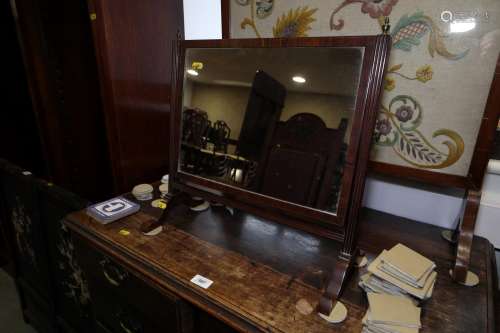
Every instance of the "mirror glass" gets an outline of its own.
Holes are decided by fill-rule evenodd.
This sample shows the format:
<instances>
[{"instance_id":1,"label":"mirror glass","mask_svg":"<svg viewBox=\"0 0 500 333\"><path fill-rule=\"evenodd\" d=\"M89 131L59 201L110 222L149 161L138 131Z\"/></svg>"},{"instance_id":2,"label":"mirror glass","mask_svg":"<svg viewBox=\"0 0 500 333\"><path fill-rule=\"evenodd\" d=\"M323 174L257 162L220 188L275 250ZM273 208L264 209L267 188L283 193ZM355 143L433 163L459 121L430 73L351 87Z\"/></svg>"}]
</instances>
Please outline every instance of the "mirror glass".
<instances>
[{"instance_id":1,"label":"mirror glass","mask_svg":"<svg viewBox=\"0 0 500 333\"><path fill-rule=\"evenodd\" d=\"M349 141L352 117L355 107L364 49L359 47L291 47L281 48L187 48L185 56L181 144L179 166L181 171L297 204L336 213L342 181L343 167Z\"/></svg>"}]
</instances>

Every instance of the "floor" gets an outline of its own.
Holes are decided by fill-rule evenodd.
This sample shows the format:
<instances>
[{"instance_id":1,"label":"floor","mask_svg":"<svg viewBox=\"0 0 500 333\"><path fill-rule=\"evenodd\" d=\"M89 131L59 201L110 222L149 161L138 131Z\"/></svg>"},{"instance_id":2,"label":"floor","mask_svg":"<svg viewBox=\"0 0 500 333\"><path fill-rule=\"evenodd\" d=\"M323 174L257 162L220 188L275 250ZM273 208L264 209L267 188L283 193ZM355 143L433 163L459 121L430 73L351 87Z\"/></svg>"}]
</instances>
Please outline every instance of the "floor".
<instances>
[{"instance_id":1,"label":"floor","mask_svg":"<svg viewBox=\"0 0 500 333\"><path fill-rule=\"evenodd\" d=\"M36 331L30 326L24 323L19 302L16 291L15 285L12 279L0 268L0 320L1 326L0 330L3 332L28 333L36 333Z\"/></svg>"},{"instance_id":2,"label":"floor","mask_svg":"<svg viewBox=\"0 0 500 333\"><path fill-rule=\"evenodd\" d=\"M24 323L21 313L20 305L18 300L14 283L12 279L0 268L0 321L2 328L2 332L29 333L36 333L36 331L30 326ZM496 250L497 269L500 277L500 251ZM499 289L500 287L500 281L499 283Z\"/></svg>"}]
</instances>

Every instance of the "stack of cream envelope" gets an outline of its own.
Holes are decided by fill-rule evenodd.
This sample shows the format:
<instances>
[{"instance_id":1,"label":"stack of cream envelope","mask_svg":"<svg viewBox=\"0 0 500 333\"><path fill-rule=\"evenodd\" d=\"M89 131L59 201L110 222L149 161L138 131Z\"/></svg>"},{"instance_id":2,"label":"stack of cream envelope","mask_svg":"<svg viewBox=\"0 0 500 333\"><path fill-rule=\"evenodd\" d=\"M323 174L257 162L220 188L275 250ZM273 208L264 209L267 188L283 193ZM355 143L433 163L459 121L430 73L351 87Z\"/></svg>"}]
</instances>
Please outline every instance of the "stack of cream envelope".
<instances>
[{"instance_id":1,"label":"stack of cream envelope","mask_svg":"<svg viewBox=\"0 0 500 333\"><path fill-rule=\"evenodd\" d=\"M383 293L398 296L406 296L410 298L410 295L420 300L431 298L437 275L434 262L405 246L401 244L398 244L388 251L384 250L368 267L368 273L362 276L359 284L366 292Z\"/></svg>"},{"instance_id":2,"label":"stack of cream envelope","mask_svg":"<svg viewBox=\"0 0 500 333\"><path fill-rule=\"evenodd\" d=\"M406 297L385 294L367 293L369 308L363 320L363 328L362 333L418 333L421 327L420 316L422 310Z\"/></svg>"}]
</instances>

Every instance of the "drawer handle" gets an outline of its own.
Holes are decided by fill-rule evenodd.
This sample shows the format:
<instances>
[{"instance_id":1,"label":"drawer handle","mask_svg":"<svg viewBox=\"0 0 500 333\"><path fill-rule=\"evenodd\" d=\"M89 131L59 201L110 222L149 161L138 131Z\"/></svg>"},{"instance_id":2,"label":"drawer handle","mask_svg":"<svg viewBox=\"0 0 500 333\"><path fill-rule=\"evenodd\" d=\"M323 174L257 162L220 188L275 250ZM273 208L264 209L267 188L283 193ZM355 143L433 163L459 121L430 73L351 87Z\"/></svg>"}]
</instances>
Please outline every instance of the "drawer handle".
<instances>
[{"instance_id":1,"label":"drawer handle","mask_svg":"<svg viewBox=\"0 0 500 333\"><path fill-rule=\"evenodd\" d=\"M104 276L105 276L109 283L115 286L120 286L121 281L122 282L128 277L128 273L122 269L113 264L109 259L105 258L104 259L100 261L100 263L102 267Z\"/></svg>"}]
</instances>

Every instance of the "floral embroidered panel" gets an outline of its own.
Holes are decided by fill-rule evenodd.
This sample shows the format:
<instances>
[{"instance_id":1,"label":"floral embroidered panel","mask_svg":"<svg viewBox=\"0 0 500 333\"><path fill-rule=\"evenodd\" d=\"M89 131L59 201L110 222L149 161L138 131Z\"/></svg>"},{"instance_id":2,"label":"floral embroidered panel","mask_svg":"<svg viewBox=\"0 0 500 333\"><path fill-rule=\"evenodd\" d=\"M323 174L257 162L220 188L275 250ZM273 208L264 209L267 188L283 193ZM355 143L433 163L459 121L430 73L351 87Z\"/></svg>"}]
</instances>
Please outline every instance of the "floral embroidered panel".
<instances>
[{"instance_id":1,"label":"floral embroidered panel","mask_svg":"<svg viewBox=\"0 0 500 333\"><path fill-rule=\"evenodd\" d=\"M231 38L368 35L381 34L381 25L386 17L390 18L393 42L391 57L385 81L383 96L375 131L371 160L462 176L467 175L500 48L500 0L435 1L385 0L307 0L303 1L249 0L231 0L230 12Z\"/></svg>"}]
</instances>

